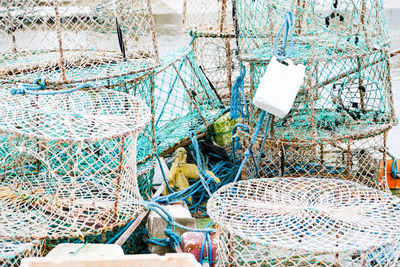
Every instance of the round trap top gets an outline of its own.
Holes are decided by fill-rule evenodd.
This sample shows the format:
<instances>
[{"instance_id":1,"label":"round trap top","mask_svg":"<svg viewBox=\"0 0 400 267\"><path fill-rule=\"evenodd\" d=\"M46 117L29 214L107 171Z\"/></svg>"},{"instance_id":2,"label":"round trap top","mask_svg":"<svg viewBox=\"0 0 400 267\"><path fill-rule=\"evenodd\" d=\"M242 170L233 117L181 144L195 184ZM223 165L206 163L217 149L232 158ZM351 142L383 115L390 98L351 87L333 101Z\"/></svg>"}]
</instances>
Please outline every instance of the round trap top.
<instances>
[{"instance_id":1,"label":"round trap top","mask_svg":"<svg viewBox=\"0 0 400 267\"><path fill-rule=\"evenodd\" d=\"M148 123L150 116L150 112L147 106L139 99L127 94L107 89L94 89L84 89L65 94L43 95L13 95L7 90L0 90L0 97L2 100L0 104L0 132L8 133L46 140L63 141L86 141L106 139L126 135L140 130Z\"/></svg>"},{"instance_id":2,"label":"round trap top","mask_svg":"<svg viewBox=\"0 0 400 267\"><path fill-rule=\"evenodd\" d=\"M400 219L399 200L389 194L348 181L312 178L274 178L248 180L226 185L217 191L208 202L207 209L210 218L224 230L245 240L270 247L275 247L295 250L298 249L315 252L335 252L355 250L364 250L382 246L399 240Z\"/></svg>"}]
</instances>

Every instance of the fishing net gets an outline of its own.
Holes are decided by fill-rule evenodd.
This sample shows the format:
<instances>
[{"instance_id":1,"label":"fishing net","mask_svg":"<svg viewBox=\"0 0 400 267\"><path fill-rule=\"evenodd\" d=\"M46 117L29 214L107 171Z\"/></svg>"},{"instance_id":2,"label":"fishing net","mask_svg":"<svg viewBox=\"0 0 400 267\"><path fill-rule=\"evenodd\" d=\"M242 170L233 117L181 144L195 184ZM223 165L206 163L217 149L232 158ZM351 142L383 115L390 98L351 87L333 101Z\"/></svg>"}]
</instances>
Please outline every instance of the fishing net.
<instances>
[{"instance_id":1,"label":"fishing net","mask_svg":"<svg viewBox=\"0 0 400 267\"><path fill-rule=\"evenodd\" d=\"M389 37L382 5L382 1L368 0L265 0L258 1L247 0L232 0L235 7L234 18L241 59L246 60L269 60L272 52L271 48L282 24L282 18L286 11L292 11L294 20L293 25L293 57L304 60L314 58L318 59L323 55L330 58L335 58L346 55L362 54L373 49L381 49L389 46Z\"/></svg>"},{"instance_id":2,"label":"fishing net","mask_svg":"<svg viewBox=\"0 0 400 267\"><path fill-rule=\"evenodd\" d=\"M188 30L195 29L195 30L203 33L214 34L233 33L234 30L232 16L232 0L184 0L183 15L183 24L185 29Z\"/></svg>"},{"instance_id":3,"label":"fishing net","mask_svg":"<svg viewBox=\"0 0 400 267\"><path fill-rule=\"evenodd\" d=\"M143 102L132 96L112 90L91 88L79 90L69 94L50 94L58 91L45 90L46 95L12 95L8 90L0 90L0 95L3 100L0 105L0 134L1 138L0 149L1 156L0 169L2 179L0 185L0 238L12 240L57 239L65 237L79 237L100 232L124 224L135 217L142 209L139 203L141 199L136 173L136 141L139 130L143 128L149 120L150 112Z\"/></svg>"},{"instance_id":4,"label":"fishing net","mask_svg":"<svg viewBox=\"0 0 400 267\"><path fill-rule=\"evenodd\" d=\"M306 72L306 77L289 114L283 119L272 117L271 122L265 121L257 140L252 150L256 152L246 164L245 171L242 178L265 176L270 177L279 175L284 176L310 176L335 177L354 180L369 186L386 190L386 179L379 176L382 161L386 161L386 133L396 122L394 110L388 54L383 51L376 51L352 57L348 56L333 60L309 61ZM251 79L251 95L253 95L268 64L267 62L252 62L250 67ZM259 113L250 105L251 113L250 124L254 126Z\"/></svg>"},{"instance_id":5,"label":"fishing net","mask_svg":"<svg viewBox=\"0 0 400 267\"><path fill-rule=\"evenodd\" d=\"M152 189L154 174L154 169L156 162L154 158L152 158L142 163L138 163L137 168L137 176L139 192L144 200L148 200L151 199L152 193Z\"/></svg>"},{"instance_id":6,"label":"fishing net","mask_svg":"<svg viewBox=\"0 0 400 267\"><path fill-rule=\"evenodd\" d=\"M35 241L28 243L24 243L16 241L0 241L0 265L4 267L16 267L20 266L22 259L26 257L33 257L42 256L42 248L43 244L39 241Z\"/></svg>"},{"instance_id":7,"label":"fishing net","mask_svg":"<svg viewBox=\"0 0 400 267\"><path fill-rule=\"evenodd\" d=\"M184 142L189 140L189 134L192 130L198 133L204 132L208 126L214 122L223 112L223 106L215 90L210 85L197 63L191 47L187 47L172 52L164 56L161 61L161 66L155 69L153 73L131 78L133 80L127 83L125 78L115 79L113 88L139 97L145 101L147 105L151 108L152 116L150 124L140 135L138 141L138 160L145 161L150 158L153 151L160 155L172 152L176 147Z\"/></svg>"},{"instance_id":8,"label":"fishing net","mask_svg":"<svg viewBox=\"0 0 400 267\"><path fill-rule=\"evenodd\" d=\"M396 266L399 255L399 199L387 193L348 181L328 179L306 178L275 178L250 180L229 184L218 190L208 202L207 209L211 219L218 225L218 242L217 263L221 266Z\"/></svg>"},{"instance_id":9,"label":"fishing net","mask_svg":"<svg viewBox=\"0 0 400 267\"><path fill-rule=\"evenodd\" d=\"M234 31L232 16L232 4L231 0L199 0L184 0L184 6L183 19L184 29L190 31L190 35L194 38L192 43L195 56L199 65L215 88L217 89L224 103L229 104L232 85L239 74L240 66L235 54L237 46Z\"/></svg>"},{"instance_id":10,"label":"fishing net","mask_svg":"<svg viewBox=\"0 0 400 267\"><path fill-rule=\"evenodd\" d=\"M0 0L0 38L2 42L0 49L2 56L0 63L0 80L30 82L39 76L47 78L47 83L69 83L108 79L119 76L144 71L158 64L158 53L150 2L149 0L78 0L66 1L62 0L50 1L24 0L18 1Z\"/></svg>"}]
</instances>

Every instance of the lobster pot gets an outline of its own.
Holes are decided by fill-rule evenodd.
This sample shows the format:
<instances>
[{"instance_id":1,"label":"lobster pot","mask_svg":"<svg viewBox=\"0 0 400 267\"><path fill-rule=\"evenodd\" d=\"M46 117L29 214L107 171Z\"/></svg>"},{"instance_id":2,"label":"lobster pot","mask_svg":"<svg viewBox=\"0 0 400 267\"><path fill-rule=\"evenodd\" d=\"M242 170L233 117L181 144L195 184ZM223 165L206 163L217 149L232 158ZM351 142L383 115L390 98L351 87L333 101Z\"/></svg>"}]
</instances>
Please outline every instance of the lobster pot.
<instances>
[{"instance_id":1,"label":"lobster pot","mask_svg":"<svg viewBox=\"0 0 400 267\"><path fill-rule=\"evenodd\" d=\"M248 160L245 165L242 175L242 179L283 176L284 177L299 177L303 176L312 177L341 179L353 181L374 188L384 191L389 191L385 169L387 157L385 147L387 136L387 130L375 135L353 138L320 142L292 142L267 138L262 149L262 138L260 137L253 146L254 160Z\"/></svg>"},{"instance_id":2,"label":"lobster pot","mask_svg":"<svg viewBox=\"0 0 400 267\"><path fill-rule=\"evenodd\" d=\"M233 34L219 35L212 35L204 34L200 32L195 32L194 30L190 33L194 36L193 47L194 53L199 66L206 76L208 80L216 89L224 104L229 106L231 95L231 90L236 78L240 73L240 63L235 56L236 43ZM248 89L249 81L247 78L246 83ZM245 77L248 78L249 74Z\"/></svg>"},{"instance_id":3,"label":"lobster pot","mask_svg":"<svg viewBox=\"0 0 400 267\"><path fill-rule=\"evenodd\" d=\"M0 230L0 237L13 240L54 239L69 237L81 237L125 224L141 211L140 202L142 198L139 193L136 172L136 142L139 130L149 122L150 112L144 103L133 96L106 89L79 90L69 94L51 94L57 91L45 91L46 95L11 95L7 90L1 90L0 125L1 138L0 151L1 155L0 170L2 179L0 185L0 222L2 226Z\"/></svg>"},{"instance_id":4,"label":"lobster pot","mask_svg":"<svg viewBox=\"0 0 400 267\"><path fill-rule=\"evenodd\" d=\"M236 10L234 15L239 42L240 57L249 60L263 60L267 59L275 38L283 22L283 15L288 11L293 12L293 30L294 52L306 54L312 57L322 54L335 54L342 55L360 53L373 49L389 46L389 37L383 8L382 1L368 0L264 0L257 1L249 0L233 0Z\"/></svg>"},{"instance_id":5,"label":"lobster pot","mask_svg":"<svg viewBox=\"0 0 400 267\"><path fill-rule=\"evenodd\" d=\"M68 1L62 0L48 1L26 0L16 1L0 0L0 37L1 41L0 50L2 57L0 61L0 79L8 81L18 81L30 83L39 76L45 77L48 83L70 83L108 79L146 70L158 64L157 44L154 32L154 23L149 0L74 0Z\"/></svg>"},{"instance_id":6,"label":"lobster pot","mask_svg":"<svg viewBox=\"0 0 400 267\"><path fill-rule=\"evenodd\" d=\"M161 66L157 68L151 73L132 80L131 82L127 82L122 79L115 79L114 89L127 92L136 96L140 96L151 109L152 116L150 125L144 129L138 140L138 160L145 161L150 158L154 151L158 154L170 153L178 145L184 141L188 141L189 132L194 131L198 133L204 132L208 126L214 122L223 113L223 106L221 101L197 63L193 51L191 47L186 47L181 49L174 51L164 56L161 61Z\"/></svg>"},{"instance_id":7,"label":"lobster pot","mask_svg":"<svg viewBox=\"0 0 400 267\"><path fill-rule=\"evenodd\" d=\"M386 161L386 134L396 122L393 105L393 98L391 86L390 67L387 53L383 51L376 51L360 55L344 57L337 59L326 57L316 60L308 59L307 64L306 76L290 112L286 117L282 119L272 116L269 123L265 120L253 149L255 160L249 160L246 164L247 171L243 172L242 178L285 176L302 176L337 177L360 182L366 185L384 190L387 190L385 175L379 175L382 161ZM269 62L257 62L250 64L251 81L250 96L254 94ZM255 127L259 113L250 105L250 125Z\"/></svg>"},{"instance_id":8,"label":"lobster pot","mask_svg":"<svg viewBox=\"0 0 400 267\"><path fill-rule=\"evenodd\" d=\"M327 179L303 178L274 178L243 181L226 185L217 191L208 202L207 209L211 219L217 224L218 243L217 260L218 266L396 266L399 255L399 229L400 223L398 199L390 194L349 181Z\"/></svg>"},{"instance_id":9,"label":"lobster pot","mask_svg":"<svg viewBox=\"0 0 400 267\"><path fill-rule=\"evenodd\" d=\"M15 241L0 241L0 265L4 267L16 267L20 266L22 259L28 257L37 257L42 256L43 245L42 242L36 241L26 243Z\"/></svg>"},{"instance_id":10,"label":"lobster pot","mask_svg":"<svg viewBox=\"0 0 400 267\"><path fill-rule=\"evenodd\" d=\"M224 104L229 104L232 86L240 70L239 62L235 56L236 44L232 15L232 0L184 0L183 24L184 29L188 30L190 34L194 39L193 44L193 49L198 63L202 70L216 89L223 100Z\"/></svg>"}]
</instances>

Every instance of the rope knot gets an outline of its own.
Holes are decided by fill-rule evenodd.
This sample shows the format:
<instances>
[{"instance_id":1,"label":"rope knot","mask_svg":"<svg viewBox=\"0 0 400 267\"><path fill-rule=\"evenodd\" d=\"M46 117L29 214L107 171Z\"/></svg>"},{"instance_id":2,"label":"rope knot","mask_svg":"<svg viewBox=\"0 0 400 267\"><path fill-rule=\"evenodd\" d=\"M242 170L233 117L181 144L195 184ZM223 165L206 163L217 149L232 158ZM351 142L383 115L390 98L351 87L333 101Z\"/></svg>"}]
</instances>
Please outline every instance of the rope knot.
<instances>
[{"instance_id":1,"label":"rope knot","mask_svg":"<svg viewBox=\"0 0 400 267\"><path fill-rule=\"evenodd\" d=\"M180 236L176 233L170 229L166 229L165 228L164 233L169 239L169 244L171 248L174 248L176 246L180 246L182 240Z\"/></svg>"}]
</instances>

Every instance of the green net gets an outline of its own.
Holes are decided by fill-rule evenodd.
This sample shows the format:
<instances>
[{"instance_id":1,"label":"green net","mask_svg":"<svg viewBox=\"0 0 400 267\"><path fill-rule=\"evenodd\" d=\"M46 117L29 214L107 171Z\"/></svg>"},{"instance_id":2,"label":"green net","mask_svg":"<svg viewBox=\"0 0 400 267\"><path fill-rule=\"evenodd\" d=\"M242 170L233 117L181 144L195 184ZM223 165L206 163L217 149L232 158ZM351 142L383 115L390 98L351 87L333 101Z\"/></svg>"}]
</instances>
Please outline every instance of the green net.
<instances>
[{"instance_id":1,"label":"green net","mask_svg":"<svg viewBox=\"0 0 400 267\"><path fill-rule=\"evenodd\" d=\"M192 130L199 133L205 131L207 127L215 121L223 113L223 106L215 90L211 86L204 74L197 63L192 48L188 47L171 52L161 59L162 64L151 73L130 77L131 81L127 81L126 77L112 80L114 90L120 90L139 97L145 101L152 111L152 116L150 124L140 135L138 141L138 160L140 161L148 159L154 151L159 154L170 153L175 146L188 139L189 134Z\"/></svg>"}]
</instances>

